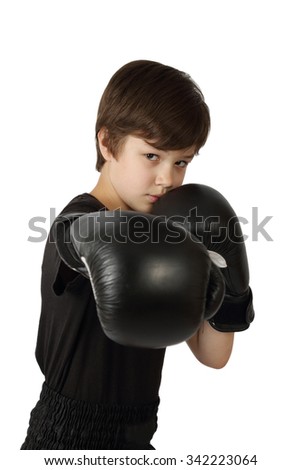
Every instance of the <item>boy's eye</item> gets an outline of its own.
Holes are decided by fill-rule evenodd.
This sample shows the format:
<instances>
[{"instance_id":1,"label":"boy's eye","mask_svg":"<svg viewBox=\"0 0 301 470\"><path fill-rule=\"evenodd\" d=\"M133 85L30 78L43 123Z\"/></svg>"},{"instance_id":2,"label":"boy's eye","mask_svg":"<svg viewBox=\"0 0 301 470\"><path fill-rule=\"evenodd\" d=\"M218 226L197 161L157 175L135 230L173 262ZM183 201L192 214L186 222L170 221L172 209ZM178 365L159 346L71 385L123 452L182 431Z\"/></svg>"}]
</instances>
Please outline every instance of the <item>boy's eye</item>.
<instances>
[{"instance_id":1,"label":"boy's eye","mask_svg":"<svg viewBox=\"0 0 301 470\"><path fill-rule=\"evenodd\" d=\"M150 153L148 153L147 155L146 153L146 158L151 161L155 161L159 158L158 155Z\"/></svg>"},{"instance_id":2,"label":"boy's eye","mask_svg":"<svg viewBox=\"0 0 301 470\"><path fill-rule=\"evenodd\" d=\"M178 167L185 168L188 164L188 162L184 160L183 160L176 162L176 164Z\"/></svg>"}]
</instances>

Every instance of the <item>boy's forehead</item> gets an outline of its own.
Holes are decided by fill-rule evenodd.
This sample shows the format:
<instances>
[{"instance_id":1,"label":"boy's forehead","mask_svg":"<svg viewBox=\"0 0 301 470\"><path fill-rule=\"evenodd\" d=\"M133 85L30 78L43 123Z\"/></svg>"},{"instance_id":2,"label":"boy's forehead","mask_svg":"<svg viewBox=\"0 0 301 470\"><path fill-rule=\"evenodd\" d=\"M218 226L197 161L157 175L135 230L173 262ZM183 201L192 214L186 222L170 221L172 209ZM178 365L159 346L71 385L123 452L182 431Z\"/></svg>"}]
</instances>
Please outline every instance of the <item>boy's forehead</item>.
<instances>
[{"instance_id":1,"label":"boy's forehead","mask_svg":"<svg viewBox=\"0 0 301 470\"><path fill-rule=\"evenodd\" d=\"M195 145L187 148L181 149L161 149L156 145L156 141L154 140L146 140L145 138L138 136L133 135L129 135L127 141L130 143L134 143L138 145L142 145L150 150L162 151L162 152L166 153L175 154L174 155L178 153L179 155L188 157L192 158L196 153L195 149Z\"/></svg>"}]
</instances>

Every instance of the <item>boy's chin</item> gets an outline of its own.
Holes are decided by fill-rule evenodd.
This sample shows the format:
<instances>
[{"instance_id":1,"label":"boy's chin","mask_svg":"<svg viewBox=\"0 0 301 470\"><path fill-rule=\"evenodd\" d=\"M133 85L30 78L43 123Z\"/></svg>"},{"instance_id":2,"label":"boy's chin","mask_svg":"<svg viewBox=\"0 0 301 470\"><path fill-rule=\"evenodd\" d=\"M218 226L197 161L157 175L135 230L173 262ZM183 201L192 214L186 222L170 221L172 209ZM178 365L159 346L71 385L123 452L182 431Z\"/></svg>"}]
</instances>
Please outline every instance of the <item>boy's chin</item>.
<instances>
[{"instance_id":1,"label":"boy's chin","mask_svg":"<svg viewBox=\"0 0 301 470\"><path fill-rule=\"evenodd\" d=\"M134 208L130 210L132 210L136 212L143 213L148 213L146 214L152 213L153 209L152 205L143 205L145 206L139 205L138 207L138 205Z\"/></svg>"},{"instance_id":2,"label":"boy's chin","mask_svg":"<svg viewBox=\"0 0 301 470\"><path fill-rule=\"evenodd\" d=\"M148 201L144 202L138 201L137 202L133 201L129 209L130 210L137 212L147 213L151 213L153 210L153 204L149 203Z\"/></svg>"}]
</instances>

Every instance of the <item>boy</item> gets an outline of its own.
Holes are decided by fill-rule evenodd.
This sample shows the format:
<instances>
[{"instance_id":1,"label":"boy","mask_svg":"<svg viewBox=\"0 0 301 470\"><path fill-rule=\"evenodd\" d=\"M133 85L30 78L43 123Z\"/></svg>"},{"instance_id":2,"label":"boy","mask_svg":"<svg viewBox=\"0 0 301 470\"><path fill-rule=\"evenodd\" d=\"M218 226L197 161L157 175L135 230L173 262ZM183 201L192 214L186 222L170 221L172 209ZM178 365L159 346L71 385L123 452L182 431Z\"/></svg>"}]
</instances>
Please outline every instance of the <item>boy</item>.
<instances>
[{"instance_id":1,"label":"boy","mask_svg":"<svg viewBox=\"0 0 301 470\"><path fill-rule=\"evenodd\" d=\"M46 245L42 268L42 308L36 350L36 357L45 379L40 399L32 412L27 436L21 449L153 449L150 442L157 427L157 413L159 402L159 391L165 348L136 347L119 344L108 337L98 319L95 297L95 284L81 273L80 263L70 266L54 242L51 232ZM173 68L152 61L133 61L115 72L103 94L99 107L96 125L97 169L101 174L95 187L91 192L76 197L63 209L62 214L87 213L108 210L134 211L149 215L164 196L182 185L187 166L206 141L210 126L209 110L198 87L188 75ZM234 331L218 331L212 322L204 320L187 342L193 353L200 362L210 367L219 368L225 366L231 354Z\"/></svg>"}]
</instances>

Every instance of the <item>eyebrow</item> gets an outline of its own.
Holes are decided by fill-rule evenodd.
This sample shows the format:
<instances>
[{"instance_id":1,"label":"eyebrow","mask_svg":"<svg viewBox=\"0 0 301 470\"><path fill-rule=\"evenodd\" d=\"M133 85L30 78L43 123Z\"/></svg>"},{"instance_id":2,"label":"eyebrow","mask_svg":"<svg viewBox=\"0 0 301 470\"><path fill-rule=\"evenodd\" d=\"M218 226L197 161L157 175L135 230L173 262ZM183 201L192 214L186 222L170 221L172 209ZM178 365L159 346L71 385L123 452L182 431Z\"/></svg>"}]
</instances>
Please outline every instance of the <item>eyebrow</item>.
<instances>
[{"instance_id":1,"label":"eyebrow","mask_svg":"<svg viewBox=\"0 0 301 470\"><path fill-rule=\"evenodd\" d=\"M146 144L150 147L156 151L160 152L161 151L165 151L167 150L160 149L154 146L155 145L151 143L145 140L144 139L145 144ZM179 160L186 158L192 160L198 153L190 155L184 155L179 157ZM181 151L181 149L178 149L176 150ZM171 150L169 151L174 151L172 150Z\"/></svg>"},{"instance_id":2,"label":"eyebrow","mask_svg":"<svg viewBox=\"0 0 301 470\"><path fill-rule=\"evenodd\" d=\"M193 159L195 155L186 155L185 157L185 155L179 158L184 158Z\"/></svg>"}]
</instances>

